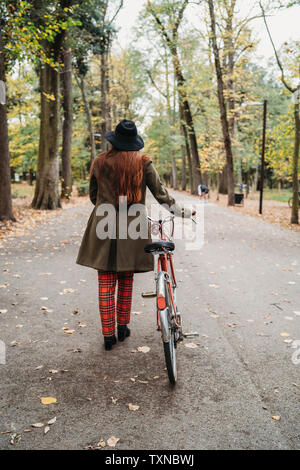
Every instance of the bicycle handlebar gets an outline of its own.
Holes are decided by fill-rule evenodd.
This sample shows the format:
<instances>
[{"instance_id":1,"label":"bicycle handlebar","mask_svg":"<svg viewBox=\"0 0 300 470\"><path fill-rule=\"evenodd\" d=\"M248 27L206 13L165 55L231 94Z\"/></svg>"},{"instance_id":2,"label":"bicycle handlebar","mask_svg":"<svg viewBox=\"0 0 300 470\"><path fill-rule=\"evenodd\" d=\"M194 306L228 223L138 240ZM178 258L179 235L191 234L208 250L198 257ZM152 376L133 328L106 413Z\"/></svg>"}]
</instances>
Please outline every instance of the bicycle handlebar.
<instances>
[{"instance_id":1,"label":"bicycle handlebar","mask_svg":"<svg viewBox=\"0 0 300 470\"><path fill-rule=\"evenodd\" d=\"M148 220L154 223L159 223L163 224L168 221L171 220L172 220L176 217L175 216L174 214L171 215L166 217L165 219L159 220L152 219L151 217L147 216ZM197 224L197 221L192 217L190 217L191 220L196 224Z\"/></svg>"}]
</instances>

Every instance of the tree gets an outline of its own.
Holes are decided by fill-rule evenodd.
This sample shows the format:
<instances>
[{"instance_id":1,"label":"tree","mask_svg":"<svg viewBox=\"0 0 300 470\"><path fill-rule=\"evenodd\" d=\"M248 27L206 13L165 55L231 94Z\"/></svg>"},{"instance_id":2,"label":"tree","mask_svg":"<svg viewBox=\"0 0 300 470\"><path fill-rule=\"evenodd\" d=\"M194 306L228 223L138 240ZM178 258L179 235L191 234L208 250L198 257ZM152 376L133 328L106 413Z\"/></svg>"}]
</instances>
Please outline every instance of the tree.
<instances>
[{"instance_id":1,"label":"tree","mask_svg":"<svg viewBox=\"0 0 300 470\"><path fill-rule=\"evenodd\" d=\"M295 125L294 140L293 167L292 171L293 191L293 202L291 212L291 224L299 224L299 198L298 194L299 190L299 181L298 177L299 171L299 158L300 136L300 117L299 112L300 92L299 69L295 72L298 76L298 84L294 86L288 79L282 62L276 49L266 18L265 10L261 2L260 3L261 9L265 26L273 49L277 64L280 70L281 76L281 81L286 89L293 95L294 109L294 121ZM300 57L298 46L297 53L297 59L296 63L298 69Z\"/></svg>"},{"instance_id":2,"label":"tree","mask_svg":"<svg viewBox=\"0 0 300 470\"><path fill-rule=\"evenodd\" d=\"M58 191L59 171L58 146L60 115L60 108L59 89L60 91L59 63L60 55L66 32L72 24L71 11L72 0L50 1L46 4L41 0L36 0L33 2L32 21L41 32L39 39L44 56L44 60L40 62L39 66L40 70L40 79L41 113L39 149L37 172L37 178L34 197L32 203L32 207L36 209L55 209L61 207L60 199Z\"/></svg>"},{"instance_id":3,"label":"tree","mask_svg":"<svg viewBox=\"0 0 300 470\"><path fill-rule=\"evenodd\" d=\"M211 39L215 62L215 66L217 79L218 95L220 114L226 157L227 172L228 192L228 205L234 205L235 201L234 190L234 172L233 163L232 144L231 139L224 92L224 82L220 59L219 51L217 43L215 13L213 0L208 0L209 10L211 22Z\"/></svg>"},{"instance_id":4,"label":"tree","mask_svg":"<svg viewBox=\"0 0 300 470\"><path fill-rule=\"evenodd\" d=\"M191 153L193 160L193 174L196 188L201 182L201 175L199 155L193 117L185 87L185 80L182 69L178 52L179 28L183 18L184 12L189 2L188 0L173 0L172 2L166 1L161 2L157 5L148 0L147 6L147 10L153 17L157 25L159 33L170 51L172 59L177 83L178 91L182 105L184 118L188 132Z\"/></svg>"},{"instance_id":5,"label":"tree","mask_svg":"<svg viewBox=\"0 0 300 470\"><path fill-rule=\"evenodd\" d=\"M7 117L6 102L4 93L6 82L6 61L4 49L4 38L6 33L5 26L7 26L7 21L4 16L6 12L4 11L3 4L0 8L1 17L0 20L0 85L2 85L2 98L0 104L0 178L1 182L0 187L0 220L11 220L15 221L12 210L11 189L10 164L10 160L8 142L8 134Z\"/></svg>"},{"instance_id":6,"label":"tree","mask_svg":"<svg viewBox=\"0 0 300 470\"><path fill-rule=\"evenodd\" d=\"M63 60L64 66L62 74L63 90L63 109L64 113L63 120L62 143L62 188L61 197L69 199L72 192L72 181L71 158L72 128L73 118L72 79L72 53L70 48L68 48L63 50Z\"/></svg>"}]
</instances>

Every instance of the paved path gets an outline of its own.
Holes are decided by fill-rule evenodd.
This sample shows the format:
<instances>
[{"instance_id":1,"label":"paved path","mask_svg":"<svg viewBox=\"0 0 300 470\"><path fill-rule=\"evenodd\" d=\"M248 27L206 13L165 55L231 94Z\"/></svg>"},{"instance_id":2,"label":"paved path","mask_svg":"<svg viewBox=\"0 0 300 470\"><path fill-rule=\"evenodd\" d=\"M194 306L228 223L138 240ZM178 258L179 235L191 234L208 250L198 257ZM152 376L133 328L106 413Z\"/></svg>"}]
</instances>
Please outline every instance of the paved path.
<instances>
[{"instance_id":1,"label":"paved path","mask_svg":"<svg viewBox=\"0 0 300 470\"><path fill-rule=\"evenodd\" d=\"M155 329L154 299L141 299L141 291L153 289L153 273L136 275L133 312L132 319L132 336L109 352L104 351L100 331L97 304L97 280L95 271L74 264L83 231L91 210L90 202L82 206L66 210L23 238L10 239L1 251L0 308L0 320L0 339L6 343L6 365L0 365L0 432L12 431L8 434L0 434L0 449L12 448L10 442L14 432L17 449L81 449L114 436L119 438L116 449L300 449L300 365L292 363L292 355L298 355L290 340L300 340L300 238L298 234L211 204L205 205L205 243L200 251L184 251L184 241L177 242L175 260L180 289L178 295L186 330L196 330L200 333L195 350L182 345L178 353L179 381L174 390L169 386L166 374L160 335ZM43 428L31 428L33 423L45 423L56 416L56 420L46 435ZM57 404L41 405L40 397L56 397ZM140 346L150 346L150 353L130 352ZM138 411L129 411L128 403L141 406ZM184 196L184 200L197 201L193 197ZM69 335L63 328L76 331ZM273 420L271 416L280 416L280 421Z\"/></svg>"}]
</instances>

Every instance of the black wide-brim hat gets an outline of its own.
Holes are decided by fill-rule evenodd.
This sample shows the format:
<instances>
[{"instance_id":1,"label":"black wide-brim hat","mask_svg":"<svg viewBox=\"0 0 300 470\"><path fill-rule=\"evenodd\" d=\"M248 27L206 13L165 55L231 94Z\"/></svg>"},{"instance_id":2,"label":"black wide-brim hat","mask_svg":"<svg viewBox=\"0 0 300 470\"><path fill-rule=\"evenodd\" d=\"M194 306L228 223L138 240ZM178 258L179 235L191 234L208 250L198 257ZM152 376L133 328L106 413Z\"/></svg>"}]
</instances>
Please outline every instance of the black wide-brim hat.
<instances>
[{"instance_id":1,"label":"black wide-brim hat","mask_svg":"<svg viewBox=\"0 0 300 470\"><path fill-rule=\"evenodd\" d=\"M144 142L142 138L138 135L136 126L134 122L129 120L124 119L116 126L115 131L110 131L103 136L117 149L121 151L138 151L144 147Z\"/></svg>"}]
</instances>

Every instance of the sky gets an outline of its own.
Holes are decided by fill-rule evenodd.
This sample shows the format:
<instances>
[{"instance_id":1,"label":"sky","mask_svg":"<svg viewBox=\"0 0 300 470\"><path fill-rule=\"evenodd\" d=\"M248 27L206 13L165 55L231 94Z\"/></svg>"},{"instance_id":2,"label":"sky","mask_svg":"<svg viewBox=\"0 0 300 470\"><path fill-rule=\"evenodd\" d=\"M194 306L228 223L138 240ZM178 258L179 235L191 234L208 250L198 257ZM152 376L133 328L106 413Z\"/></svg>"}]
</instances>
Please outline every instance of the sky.
<instances>
[{"instance_id":1,"label":"sky","mask_svg":"<svg viewBox=\"0 0 300 470\"><path fill-rule=\"evenodd\" d=\"M289 9L277 12L274 16L269 18L268 22L276 48L279 49L282 44L290 39L296 39L300 40L300 5ZM124 0L124 6L122 10L119 14L116 23L120 30L118 34L118 41L123 48L128 46L132 43L133 37L133 33L132 29L136 22L138 14L145 4L147 0ZM273 51L263 23L262 19L256 19L251 23L256 36L260 41L257 51L257 56L267 59L273 56ZM240 3L248 9L249 5L254 0L242 0ZM193 19L194 25L195 20Z\"/></svg>"}]
</instances>

